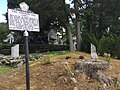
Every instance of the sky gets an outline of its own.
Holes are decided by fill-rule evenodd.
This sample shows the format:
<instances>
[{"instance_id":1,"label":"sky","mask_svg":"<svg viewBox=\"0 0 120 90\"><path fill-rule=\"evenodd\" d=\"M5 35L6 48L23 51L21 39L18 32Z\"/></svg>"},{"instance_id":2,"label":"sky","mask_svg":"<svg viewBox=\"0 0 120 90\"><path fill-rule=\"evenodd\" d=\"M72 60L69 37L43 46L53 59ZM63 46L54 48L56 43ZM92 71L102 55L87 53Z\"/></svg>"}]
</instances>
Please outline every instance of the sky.
<instances>
[{"instance_id":1,"label":"sky","mask_svg":"<svg viewBox=\"0 0 120 90\"><path fill-rule=\"evenodd\" d=\"M7 11L7 0L0 0L0 24L2 22L6 22L5 17L1 14L5 14ZM66 0L66 3L70 3L70 1L68 0Z\"/></svg>"},{"instance_id":2,"label":"sky","mask_svg":"<svg viewBox=\"0 0 120 90\"><path fill-rule=\"evenodd\" d=\"M5 14L7 11L7 0L0 0L0 24L2 22L6 22L5 17L1 14Z\"/></svg>"}]
</instances>

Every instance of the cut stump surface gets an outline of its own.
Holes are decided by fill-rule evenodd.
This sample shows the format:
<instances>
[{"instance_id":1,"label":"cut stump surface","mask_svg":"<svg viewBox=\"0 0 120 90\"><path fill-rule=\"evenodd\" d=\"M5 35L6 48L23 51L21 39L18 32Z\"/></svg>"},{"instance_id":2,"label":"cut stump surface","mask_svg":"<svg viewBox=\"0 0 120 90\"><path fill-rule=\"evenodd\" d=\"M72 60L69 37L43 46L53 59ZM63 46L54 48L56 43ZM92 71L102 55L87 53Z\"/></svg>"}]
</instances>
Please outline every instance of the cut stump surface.
<instances>
[{"instance_id":1,"label":"cut stump surface","mask_svg":"<svg viewBox=\"0 0 120 90\"><path fill-rule=\"evenodd\" d=\"M102 83L102 84L106 84L107 86L112 85L112 81L113 82L111 78L112 77L110 77L104 73L102 72L105 70L109 68L109 63L101 60L99 61L84 61L78 60L80 61L77 61L75 65L75 69L77 72L85 74L90 77L90 78L95 79Z\"/></svg>"}]
</instances>

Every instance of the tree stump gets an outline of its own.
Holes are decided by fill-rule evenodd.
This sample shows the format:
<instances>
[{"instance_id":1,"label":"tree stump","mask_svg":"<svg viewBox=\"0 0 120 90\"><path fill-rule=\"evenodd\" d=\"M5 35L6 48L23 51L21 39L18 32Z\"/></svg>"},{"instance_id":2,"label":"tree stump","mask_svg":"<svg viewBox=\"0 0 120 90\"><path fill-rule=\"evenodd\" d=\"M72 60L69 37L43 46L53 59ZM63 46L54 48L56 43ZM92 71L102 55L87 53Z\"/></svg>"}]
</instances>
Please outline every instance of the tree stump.
<instances>
[{"instance_id":1,"label":"tree stump","mask_svg":"<svg viewBox=\"0 0 120 90\"><path fill-rule=\"evenodd\" d=\"M109 63L101 60L102 61L80 61L76 62L75 66L75 70L80 73L86 74L88 76L93 79L95 79L102 83L102 84L106 84L107 86L112 85L112 81L113 82L111 78L112 77L110 77L103 73L103 71L109 68Z\"/></svg>"}]
</instances>

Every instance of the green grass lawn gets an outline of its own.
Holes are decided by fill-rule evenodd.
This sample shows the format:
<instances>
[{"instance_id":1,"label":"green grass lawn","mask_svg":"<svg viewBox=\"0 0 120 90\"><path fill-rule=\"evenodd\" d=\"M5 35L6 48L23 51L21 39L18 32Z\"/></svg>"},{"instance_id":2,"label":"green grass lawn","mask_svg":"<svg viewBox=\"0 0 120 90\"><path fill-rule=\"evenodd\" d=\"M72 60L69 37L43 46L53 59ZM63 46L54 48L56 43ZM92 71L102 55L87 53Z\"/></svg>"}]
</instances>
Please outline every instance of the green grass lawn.
<instances>
[{"instance_id":1,"label":"green grass lawn","mask_svg":"<svg viewBox=\"0 0 120 90\"><path fill-rule=\"evenodd\" d=\"M12 71L13 68L4 66L0 66L0 75L8 74L8 73Z\"/></svg>"}]
</instances>

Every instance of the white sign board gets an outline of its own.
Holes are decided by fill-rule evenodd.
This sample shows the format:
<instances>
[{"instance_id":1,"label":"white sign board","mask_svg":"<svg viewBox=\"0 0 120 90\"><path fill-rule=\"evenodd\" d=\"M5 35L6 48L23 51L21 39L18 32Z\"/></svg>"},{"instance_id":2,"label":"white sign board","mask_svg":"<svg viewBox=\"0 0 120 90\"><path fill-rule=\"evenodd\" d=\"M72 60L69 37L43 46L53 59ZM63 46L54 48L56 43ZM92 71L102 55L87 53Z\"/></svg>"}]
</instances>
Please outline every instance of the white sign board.
<instances>
[{"instance_id":1,"label":"white sign board","mask_svg":"<svg viewBox=\"0 0 120 90\"><path fill-rule=\"evenodd\" d=\"M11 57L15 58L19 57L19 44L16 45L12 47L11 48Z\"/></svg>"},{"instance_id":2,"label":"white sign board","mask_svg":"<svg viewBox=\"0 0 120 90\"><path fill-rule=\"evenodd\" d=\"M17 30L24 31L22 30L35 31L39 31L39 18L38 14L36 14L29 12L25 12L20 10L12 9L8 9L8 15L9 29L12 30Z\"/></svg>"}]
</instances>

